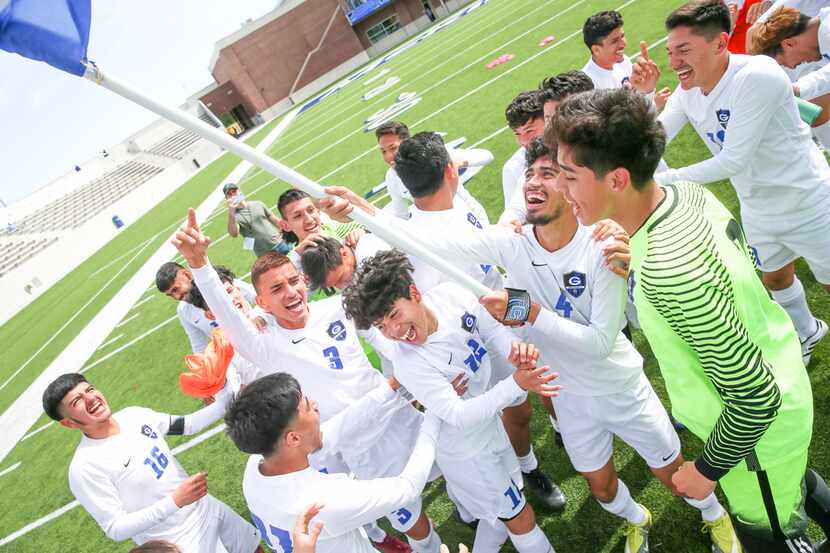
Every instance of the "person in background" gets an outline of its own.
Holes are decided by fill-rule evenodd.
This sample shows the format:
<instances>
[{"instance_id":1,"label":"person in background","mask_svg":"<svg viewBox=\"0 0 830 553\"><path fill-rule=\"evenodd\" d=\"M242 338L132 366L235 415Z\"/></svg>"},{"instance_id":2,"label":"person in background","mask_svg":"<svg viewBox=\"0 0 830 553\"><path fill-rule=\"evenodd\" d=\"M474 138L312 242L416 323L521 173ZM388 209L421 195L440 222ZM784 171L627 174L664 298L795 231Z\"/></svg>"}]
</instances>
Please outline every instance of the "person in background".
<instances>
[{"instance_id":1,"label":"person in background","mask_svg":"<svg viewBox=\"0 0 830 553\"><path fill-rule=\"evenodd\" d=\"M235 183L228 183L223 186L223 192L228 209L228 218L227 229L230 236L235 237L242 235L246 240L246 249L252 249L257 257L269 251L275 251L285 254L291 249L281 238L279 220L268 208L263 202L252 200L247 200Z\"/></svg>"}]
</instances>

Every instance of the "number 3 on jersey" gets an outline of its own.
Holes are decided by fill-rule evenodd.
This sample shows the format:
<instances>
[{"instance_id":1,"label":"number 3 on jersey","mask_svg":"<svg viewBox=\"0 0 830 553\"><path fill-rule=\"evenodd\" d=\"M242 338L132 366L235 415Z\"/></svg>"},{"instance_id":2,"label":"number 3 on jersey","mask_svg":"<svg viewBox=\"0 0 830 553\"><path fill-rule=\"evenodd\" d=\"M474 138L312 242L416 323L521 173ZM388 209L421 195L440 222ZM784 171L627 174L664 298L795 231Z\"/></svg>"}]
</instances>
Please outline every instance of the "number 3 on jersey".
<instances>
[{"instance_id":1,"label":"number 3 on jersey","mask_svg":"<svg viewBox=\"0 0 830 553\"><path fill-rule=\"evenodd\" d=\"M330 369L338 370L343 369L343 366L338 349L334 346L332 346L327 348L323 349L322 354L327 360L329 364Z\"/></svg>"},{"instance_id":2,"label":"number 3 on jersey","mask_svg":"<svg viewBox=\"0 0 830 553\"><path fill-rule=\"evenodd\" d=\"M556 304L555 309L561 312L562 316L565 318L569 318L573 310L573 306L568 300L564 292L561 292Z\"/></svg>"}]
</instances>

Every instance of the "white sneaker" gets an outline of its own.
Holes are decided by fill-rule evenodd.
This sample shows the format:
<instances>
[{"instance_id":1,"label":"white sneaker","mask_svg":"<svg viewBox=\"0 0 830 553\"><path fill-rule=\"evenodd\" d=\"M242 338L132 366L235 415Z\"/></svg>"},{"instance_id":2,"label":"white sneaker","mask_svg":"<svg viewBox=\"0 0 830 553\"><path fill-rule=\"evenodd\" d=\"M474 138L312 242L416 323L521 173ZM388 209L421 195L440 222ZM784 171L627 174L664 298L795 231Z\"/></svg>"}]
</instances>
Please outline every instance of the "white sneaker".
<instances>
[{"instance_id":1,"label":"white sneaker","mask_svg":"<svg viewBox=\"0 0 830 553\"><path fill-rule=\"evenodd\" d=\"M828 333L828 325L822 320L816 318L817 326L816 331L810 336L801 340L801 345L803 361L805 368L809 364L812 354L816 346Z\"/></svg>"}]
</instances>

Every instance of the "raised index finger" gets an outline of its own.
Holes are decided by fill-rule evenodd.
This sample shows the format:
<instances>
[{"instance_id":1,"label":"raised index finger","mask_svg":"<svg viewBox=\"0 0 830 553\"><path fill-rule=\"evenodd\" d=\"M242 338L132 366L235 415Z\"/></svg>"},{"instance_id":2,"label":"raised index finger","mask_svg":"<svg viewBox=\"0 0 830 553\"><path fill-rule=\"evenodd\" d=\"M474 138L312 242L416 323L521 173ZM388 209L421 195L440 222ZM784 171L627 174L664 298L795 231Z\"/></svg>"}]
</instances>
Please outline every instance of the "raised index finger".
<instances>
[{"instance_id":1,"label":"raised index finger","mask_svg":"<svg viewBox=\"0 0 830 553\"><path fill-rule=\"evenodd\" d=\"M647 61L650 61L650 59L647 46L645 41L640 41L640 49L642 58Z\"/></svg>"},{"instance_id":2,"label":"raised index finger","mask_svg":"<svg viewBox=\"0 0 830 553\"><path fill-rule=\"evenodd\" d=\"M200 229L196 217L196 213L194 208L188 208L188 225L195 230L200 231Z\"/></svg>"}]
</instances>

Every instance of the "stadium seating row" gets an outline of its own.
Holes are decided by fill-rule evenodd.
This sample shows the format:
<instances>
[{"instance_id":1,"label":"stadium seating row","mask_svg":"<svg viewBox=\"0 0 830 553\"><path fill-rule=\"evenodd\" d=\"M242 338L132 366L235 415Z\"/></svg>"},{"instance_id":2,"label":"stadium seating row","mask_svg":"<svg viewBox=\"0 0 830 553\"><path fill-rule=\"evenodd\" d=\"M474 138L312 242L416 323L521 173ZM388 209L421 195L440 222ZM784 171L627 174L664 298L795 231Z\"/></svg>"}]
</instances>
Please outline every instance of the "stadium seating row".
<instances>
[{"instance_id":1,"label":"stadium seating row","mask_svg":"<svg viewBox=\"0 0 830 553\"><path fill-rule=\"evenodd\" d=\"M52 236L19 241L21 240L13 241L9 240L5 241L0 241L0 278L10 272L57 240L58 236Z\"/></svg>"}]
</instances>

